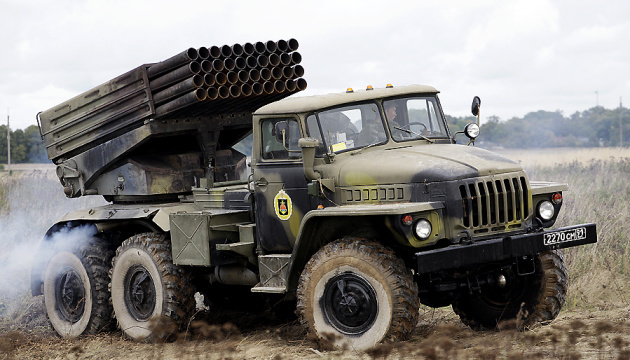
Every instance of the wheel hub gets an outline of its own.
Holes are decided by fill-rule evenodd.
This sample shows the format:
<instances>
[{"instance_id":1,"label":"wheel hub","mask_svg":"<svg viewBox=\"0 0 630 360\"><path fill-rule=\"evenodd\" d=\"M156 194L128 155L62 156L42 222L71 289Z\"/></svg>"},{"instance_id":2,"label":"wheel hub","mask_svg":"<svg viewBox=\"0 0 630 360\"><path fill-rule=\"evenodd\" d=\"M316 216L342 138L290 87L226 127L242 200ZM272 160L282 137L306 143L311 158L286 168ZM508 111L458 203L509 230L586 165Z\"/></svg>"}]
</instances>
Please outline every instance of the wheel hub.
<instances>
[{"instance_id":1,"label":"wheel hub","mask_svg":"<svg viewBox=\"0 0 630 360\"><path fill-rule=\"evenodd\" d=\"M322 302L322 307L327 320L334 327L341 332L350 335L359 335L371 328L375 321L378 313L378 302L375 291L371 285L364 279L352 273L345 273L334 277L327 282Z\"/></svg>"},{"instance_id":2,"label":"wheel hub","mask_svg":"<svg viewBox=\"0 0 630 360\"><path fill-rule=\"evenodd\" d=\"M124 283L125 297L125 303L132 316L137 320L147 320L153 313L156 303L156 297L155 286L148 270L143 265L135 265L128 270Z\"/></svg>"},{"instance_id":3,"label":"wheel hub","mask_svg":"<svg viewBox=\"0 0 630 360\"><path fill-rule=\"evenodd\" d=\"M80 274L73 268L69 268L59 274L55 282L55 296L58 300L58 309L62 318L72 323L76 323L83 315L85 308L85 289Z\"/></svg>"}]
</instances>

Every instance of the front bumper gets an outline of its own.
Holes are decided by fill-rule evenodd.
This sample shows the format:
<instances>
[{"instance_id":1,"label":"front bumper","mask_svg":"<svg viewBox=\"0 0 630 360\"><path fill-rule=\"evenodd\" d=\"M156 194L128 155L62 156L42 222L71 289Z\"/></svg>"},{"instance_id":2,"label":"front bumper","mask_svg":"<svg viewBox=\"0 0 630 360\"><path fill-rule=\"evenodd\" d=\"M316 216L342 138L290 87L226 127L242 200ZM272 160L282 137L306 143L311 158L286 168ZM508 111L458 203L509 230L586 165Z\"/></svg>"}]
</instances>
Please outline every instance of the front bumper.
<instances>
[{"instance_id":1,"label":"front bumper","mask_svg":"<svg viewBox=\"0 0 630 360\"><path fill-rule=\"evenodd\" d=\"M467 245L454 245L444 248L415 253L417 261L417 273L421 274L444 270L457 269L524 256L537 254L547 251L593 243L597 242L596 224L581 224L542 232L519 235L496 239L487 240Z\"/></svg>"}]
</instances>

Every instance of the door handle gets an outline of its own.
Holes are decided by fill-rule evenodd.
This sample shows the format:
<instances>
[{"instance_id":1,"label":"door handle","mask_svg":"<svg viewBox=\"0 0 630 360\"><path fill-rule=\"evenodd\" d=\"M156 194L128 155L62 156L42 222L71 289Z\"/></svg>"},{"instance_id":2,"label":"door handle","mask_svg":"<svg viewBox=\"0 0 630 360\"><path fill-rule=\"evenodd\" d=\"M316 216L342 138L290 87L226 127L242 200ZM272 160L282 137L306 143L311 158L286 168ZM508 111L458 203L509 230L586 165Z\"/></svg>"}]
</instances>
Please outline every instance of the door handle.
<instances>
[{"instance_id":1,"label":"door handle","mask_svg":"<svg viewBox=\"0 0 630 360\"><path fill-rule=\"evenodd\" d=\"M268 185L268 181L266 179L262 178L254 182L254 185L260 187L264 187Z\"/></svg>"}]
</instances>

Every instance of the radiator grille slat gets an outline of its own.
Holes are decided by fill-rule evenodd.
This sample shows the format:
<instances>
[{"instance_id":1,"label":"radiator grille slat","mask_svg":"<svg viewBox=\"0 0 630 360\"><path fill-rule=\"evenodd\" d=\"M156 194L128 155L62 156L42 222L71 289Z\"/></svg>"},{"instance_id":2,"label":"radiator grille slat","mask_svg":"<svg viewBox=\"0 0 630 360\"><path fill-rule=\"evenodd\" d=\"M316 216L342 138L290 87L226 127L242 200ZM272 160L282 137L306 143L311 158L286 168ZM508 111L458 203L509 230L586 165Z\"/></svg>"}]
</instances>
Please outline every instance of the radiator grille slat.
<instances>
[{"instance_id":1,"label":"radiator grille slat","mask_svg":"<svg viewBox=\"0 0 630 360\"><path fill-rule=\"evenodd\" d=\"M529 216L529 196L527 179L523 176L513 176L509 177L495 177L490 179L486 178L464 183L458 187L462 198L463 216L463 225L467 228L479 232L484 232L502 229L518 225Z\"/></svg>"}]
</instances>

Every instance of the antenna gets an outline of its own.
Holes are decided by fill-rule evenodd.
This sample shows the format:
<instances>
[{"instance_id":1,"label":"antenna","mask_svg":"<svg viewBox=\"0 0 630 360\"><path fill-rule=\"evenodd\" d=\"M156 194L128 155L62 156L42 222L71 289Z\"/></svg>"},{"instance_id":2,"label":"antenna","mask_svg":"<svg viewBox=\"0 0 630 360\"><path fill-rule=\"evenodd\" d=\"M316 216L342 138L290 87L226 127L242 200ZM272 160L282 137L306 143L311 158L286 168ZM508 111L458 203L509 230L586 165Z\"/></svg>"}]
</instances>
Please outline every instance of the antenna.
<instances>
[{"instance_id":1,"label":"antenna","mask_svg":"<svg viewBox=\"0 0 630 360\"><path fill-rule=\"evenodd\" d=\"M623 115L622 117L623 111L622 102L622 98L620 95L620 103L619 116L620 132L619 130L620 138L620 147L623 147L623 122L622 124Z\"/></svg>"},{"instance_id":2,"label":"antenna","mask_svg":"<svg viewBox=\"0 0 630 360\"><path fill-rule=\"evenodd\" d=\"M11 174L11 151L10 138L11 140L10 131L10 125L9 108L7 108L7 158L8 162L7 165L7 169L10 176Z\"/></svg>"}]
</instances>

